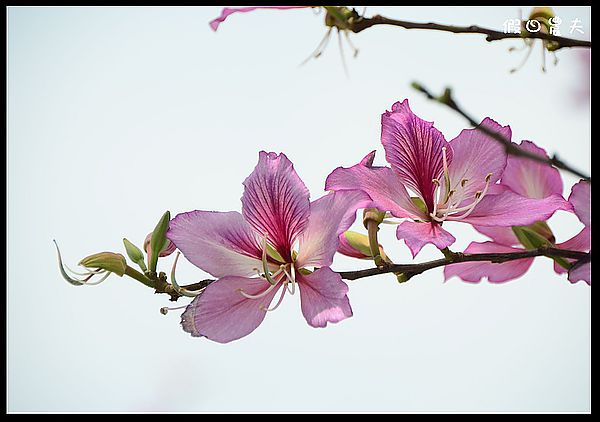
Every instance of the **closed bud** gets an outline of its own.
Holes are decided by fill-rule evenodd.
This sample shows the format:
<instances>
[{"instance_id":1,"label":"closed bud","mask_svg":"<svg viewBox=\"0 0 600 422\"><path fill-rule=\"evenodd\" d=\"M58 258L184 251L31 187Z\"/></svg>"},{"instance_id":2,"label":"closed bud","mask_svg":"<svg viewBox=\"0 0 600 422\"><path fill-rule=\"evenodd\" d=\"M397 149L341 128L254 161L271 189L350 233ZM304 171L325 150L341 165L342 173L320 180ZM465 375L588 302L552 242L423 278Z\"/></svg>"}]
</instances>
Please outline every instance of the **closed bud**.
<instances>
[{"instance_id":1,"label":"closed bud","mask_svg":"<svg viewBox=\"0 0 600 422\"><path fill-rule=\"evenodd\" d=\"M144 256L142 251L136 246L131 242L128 239L124 238L123 241L125 248L127 254L130 259L135 263L144 271L147 269L144 260Z\"/></svg>"},{"instance_id":2,"label":"closed bud","mask_svg":"<svg viewBox=\"0 0 600 422\"><path fill-rule=\"evenodd\" d=\"M89 268L98 268L118 275L119 276L123 276L127 268L127 264L124 256L120 254L111 252L102 252L100 253L94 254L84 258L79 262L79 265Z\"/></svg>"},{"instance_id":3,"label":"closed bud","mask_svg":"<svg viewBox=\"0 0 600 422\"><path fill-rule=\"evenodd\" d=\"M367 225L368 221L375 221L378 225L382 223L387 213L383 212L382 212L375 208L368 208L363 210L363 223L367 229Z\"/></svg>"},{"instance_id":4,"label":"closed bud","mask_svg":"<svg viewBox=\"0 0 600 422\"><path fill-rule=\"evenodd\" d=\"M339 241L338 252L344 255L360 259L373 259L370 248L369 239L367 235L351 231L347 231L339 236ZM380 255L384 261L391 262L384 252L383 248L379 243L379 249Z\"/></svg>"}]
</instances>

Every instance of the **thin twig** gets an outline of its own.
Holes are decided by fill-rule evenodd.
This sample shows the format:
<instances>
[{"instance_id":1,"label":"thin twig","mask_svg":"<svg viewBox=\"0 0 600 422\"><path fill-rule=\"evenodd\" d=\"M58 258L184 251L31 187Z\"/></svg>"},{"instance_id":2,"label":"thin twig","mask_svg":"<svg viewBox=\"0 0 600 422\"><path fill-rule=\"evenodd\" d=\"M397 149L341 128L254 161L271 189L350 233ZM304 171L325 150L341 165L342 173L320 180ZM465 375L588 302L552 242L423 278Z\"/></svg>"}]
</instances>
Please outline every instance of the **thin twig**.
<instances>
[{"instance_id":1,"label":"thin twig","mask_svg":"<svg viewBox=\"0 0 600 422\"><path fill-rule=\"evenodd\" d=\"M579 40L552 35L542 32L507 33L474 25L468 26L456 26L433 23L422 23L410 22L386 18L380 15L376 15L371 18L359 18L354 20L349 24L350 28L353 32L357 33L376 25L389 25L402 27L406 29L422 29L449 32L457 34L465 33L486 35L486 41L491 42L504 39L540 39L548 41L552 41L556 45L555 50L568 47L580 47L591 48L591 41Z\"/></svg>"},{"instance_id":2,"label":"thin twig","mask_svg":"<svg viewBox=\"0 0 600 422\"><path fill-rule=\"evenodd\" d=\"M516 252L500 253L489 253L471 254L450 252L447 257L440 259L422 263L410 264L391 264L380 267L354 271L338 272L343 279L350 280L355 280L376 275L388 273L403 273L407 279L431 269L455 263L488 261L494 263L501 263L515 260L540 256L555 257L562 257L587 262L591 259L591 252L585 252L561 249L550 247L541 247L541 248ZM182 286L185 290L194 291L201 290L216 280L208 279L192 284ZM177 292L167 287L161 290L157 289L155 293L166 293L170 295L172 300L174 301L181 297Z\"/></svg>"},{"instance_id":3,"label":"thin twig","mask_svg":"<svg viewBox=\"0 0 600 422\"><path fill-rule=\"evenodd\" d=\"M452 97L452 91L447 87L441 96L435 96L428 91L425 87L417 83L412 83L413 88L425 94L428 99L438 102L447 106L462 116L474 127L504 145L507 154L525 158L550 165L562 170L569 172L591 183L591 177L569 165L554 155L550 158L523 149L500 134L480 125L477 120L460 108Z\"/></svg>"}]
</instances>

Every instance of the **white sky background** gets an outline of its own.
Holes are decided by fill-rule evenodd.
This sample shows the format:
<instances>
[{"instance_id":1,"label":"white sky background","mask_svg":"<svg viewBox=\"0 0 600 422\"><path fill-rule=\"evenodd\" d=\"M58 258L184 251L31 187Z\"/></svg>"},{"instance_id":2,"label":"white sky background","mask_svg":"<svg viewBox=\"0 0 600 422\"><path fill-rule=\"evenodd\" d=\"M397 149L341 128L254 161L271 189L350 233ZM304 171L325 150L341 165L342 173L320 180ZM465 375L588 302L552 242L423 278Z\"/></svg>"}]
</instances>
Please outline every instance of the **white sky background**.
<instances>
[{"instance_id":1,"label":"white sky background","mask_svg":"<svg viewBox=\"0 0 600 422\"><path fill-rule=\"evenodd\" d=\"M139 245L166 209L175 214L195 209L228 211L241 209L242 182L256 165L259 150L286 152L315 199L323 195L325 177L336 167L353 165L372 149L378 149L377 163L384 164L380 135L380 115L396 101L408 98L415 114L434 122L449 141L467 125L456 113L427 100L408 85L416 79L437 93L450 84L460 105L478 117L489 116L512 127L513 140L529 139L589 174L591 169L589 104L577 104L574 93L589 81L576 49L561 49L557 68L548 56L548 73L542 74L540 45L520 71L510 74L525 52L507 52L520 41L485 42L483 36L376 27L350 37L361 52L355 60L345 47L350 77L345 77L335 38L321 58L299 67L325 33L322 16L309 10L263 11L233 16L214 34L207 24L221 8L28 8L8 9L8 411L590 411L590 288L582 282L574 285L553 273L551 260L539 259L523 278L506 284L466 284L455 278L443 284L442 269L431 270L400 286L391 274L349 282L354 317L321 330L308 327L301 313L298 295L290 297L252 334L227 346L188 336L179 326L180 310L163 317L158 308L170 304L166 295L156 295L132 279L113 276L100 286L75 288L60 279L52 239L56 237L70 266L89 254L106 250L124 253L121 238L126 237ZM505 19L518 17L518 8L369 7L366 12L406 20L501 28ZM573 236L582 227L574 215L560 212L549 221L559 242ZM590 8L556 7L566 37L571 19L581 18L587 40L591 35ZM395 262L409 262L409 248L395 239L394 227L386 226L380 238ZM468 226L454 223L447 226L458 240L452 249L461 250L471 241L484 239ZM188 284L208 276L185 260L178 265L178 281ZM333 269L346 270L369 267L370 263L337 257ZM430 244L417 257L422 261L441 257ZM577 179L563 172L566 196ZM173 256L162 261L162 270L169 272Z\"/></svg>"}]
</instances>

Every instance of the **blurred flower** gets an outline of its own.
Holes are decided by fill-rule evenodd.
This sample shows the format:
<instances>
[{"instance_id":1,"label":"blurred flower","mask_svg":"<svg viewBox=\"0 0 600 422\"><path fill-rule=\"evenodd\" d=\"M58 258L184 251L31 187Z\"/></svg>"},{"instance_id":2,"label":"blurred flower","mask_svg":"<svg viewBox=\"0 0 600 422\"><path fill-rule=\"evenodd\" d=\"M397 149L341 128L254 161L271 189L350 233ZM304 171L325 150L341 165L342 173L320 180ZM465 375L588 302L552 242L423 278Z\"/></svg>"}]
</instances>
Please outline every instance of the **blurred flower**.
<instances>
[{"instance_id":1,"label":"blurred flower","mask_svg":"<svg viewBox=\"0 0 600 422\"><path fill-rule=\"evenodd\" d=\"M210 27L215 31L218 29L219 25L227 19L231 14L238 13L244 13L253 11L259 9L277 9L282 10L289 9L302 8L315 7L313 6L250 6L252 7L230 8L224 8L222 11L220 16L213 20L209 22Z\"/></svg>"}]
</instances>

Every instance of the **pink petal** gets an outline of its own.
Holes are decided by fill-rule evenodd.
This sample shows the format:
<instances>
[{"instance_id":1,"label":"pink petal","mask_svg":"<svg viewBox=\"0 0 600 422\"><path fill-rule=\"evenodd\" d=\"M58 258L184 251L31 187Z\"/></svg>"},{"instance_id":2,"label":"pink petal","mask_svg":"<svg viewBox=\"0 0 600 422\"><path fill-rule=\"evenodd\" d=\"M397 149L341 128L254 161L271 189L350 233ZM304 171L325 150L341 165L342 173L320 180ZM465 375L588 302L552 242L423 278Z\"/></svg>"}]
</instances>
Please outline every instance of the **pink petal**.
<instances>
[{"instance_id":1,"label":"pink petal","mask_svg":"<svg viewBox=\"0 0 600 422\"><path fill-rule=\"evenodd\" d=\"M561 195L552 195L543 199L533 199L524 197L509 190L497 195L486 195L476 207L471 214L463 219L449 218L448 220L462 221L470 224L484 226L509 226L528 225L538 221L546 221L556 210L564 210L568 211L572 210L572 206Z\"/></svg>"},{"instance_id":2,"label":"pink petal","mask_svg":"<svg viewBox=\"0 0 600 422\"><path fill-rule=\"evenodd\" d=\"M415 206L398 176L389 167L382 167L372 166L376 151L372 151L357 164L349 168L337 167L326 179L325 189L335 191L360 189L368 194L373 199L373 206L382 211L389 211L395 216L401 218L405 217L430 219Z\"/></svg>"},{"instance_id":3,"label":"pink petal","mask_svg":"<svg viewBox=\"0 0 600 422\"><path fill-rule=\"evenodd\" d=\"M583 224L587 227L591 227L591 184L582 180L573 186L569 197L569 201L573 206L575 213Z\"/></svg>"},{"instance_id":4,"label":"pink petal","mask_svg":"<svg viewBox=\"0 0 600 422\"><path fill-rule=\"evenodd\" d=\"M328 267L323 267L308 275L303 275L297 272L297 279L300 288L301 306L303 314L309 325L316 327L325 327L328 322L335 323L352 316L352 310L347 296L348 286L342 280L339 274L335 273Z\"/></svg>"},{"instance_id":5,"label":"pink petal","mask_svg":"<svg viewBox=\"0 0 600 422\"><path fill-rule=\"evenodd\" d=\"M362 259L373 259L370 255L368 256L353 247L348 241L346 237L345 233L339 234L339 243L338 247L337 252L350 257Z\"/></svg>"},{"instance_id":6,"label":"pink petal","mask_svg":"<svg viewBox=\"0 0 600 422\"><path fill-rule=\"evenodd\" d=\"M433 244L439 249L443 249L454 243L456 239L448 232L442 228L439 224L426 222L424 223L409 221L405 221L397 227L396 235L398 239L404 239L414 258L423 247L423 246L429 243Z\"/></svg>"},{"instance_id":7,"label":"pink petal","mask_svg":"<svg viewBox=\"0 0 600 422\"><path fill-rule=\"evenodd\" d=\"M450 188L455 191L455 197L461 194L463 198L472 198L477 191L483 191L486 183L486 176L491 173L490 182L491 186L499 180L506 165L507 156L503 145L476 128L462 130L458 136L449 142L453 150L453 160L449 167ZM508 139L511 137L511 131L509 126L502 126L490 118L486 118L481 122L480 126L495 132ZM460 182L464 179L468 180L462 187Z\"/></svg>"},{"instance_id":8,"label":"pink petal","mask_svg":"<svg viewBox=\"0 0 600 422\"><path fill-rule=\"evenodd\" d=\"M491 226L473 226L477 231L487 236L492 239L496 243L501 244L507 246L511 246L520 245L520 242L514 233L511 227Z\"/></svg>"},{"instance_id":9,"label":"pink petal","mask_svg":"<svg viewBox=\"0 0 600 422\"><path fill-rule=\"evenodd\" d=\"M418 117L410 110L408 100L404 100L402 103L398 102L392 106L392 111L386 111L382 116L382 128L381 141L385 149L387 161L391 164L392 168L399 176L405 186L422 196L429 210L433 209L434 186L432 179L439 179L443 171L442 147L446 147L446 152L448 163L452 161L452 148L441 133L433 127L433 122L424 121Z\"/></svg>"},{"instance_id":10,"label":"pink petal","mask_svg":"<svg viewBox=\"0 0 600 422\"><path fill-rule=\"evenodd\" d=\"M170 221L170 227L166 237L171 240L190 262L215 277L223 277L228 275L249 276L257 274L254 268L262 268L261 256L262 252L255 234L253 230L238 212L193 211L179 214Z\"/></svg>"},{"instance_id":11,"label":"pink petal","mask_svg":"<svg viewBox=\"0 0 600 422\"><path fill-rule=\"evenodd\" d=\"M220 16L213 20L209 22L210 27L215 31L222 22L226 20L226 18L232 14L237 13L243 13L253 11L257 9L278 9L282 10L287 9L301 8L312 7L310 6L251 6L253 7L229 8L224 8L222 11Z\"/></svg>"},{"instance_id":12,"label":"pink petal","mask_svg":"<svg viewBox=\"0 0 600 422\"><path fill-rule=\"evenodd\" d=\"M560 174L558 170L544 163L540 163L527 158L510 155L502 179L502 184L507 186L515 192L525 197L541 199L549 196L553 194L562 195L563 187L563 183ZM548 158L546 151L530 141L522 141L520 145L520 149Z\"/></svg>"},{"instance_id":13,"label":"pink petal","mask_svg":"<svg viewBox=\"0 0 600 422\"><path fill-rule=\"evenodd\" d=\"M581 251L586 252L590 250L591 246L591 229L585 226L577 235L570 239L562 243L557 244L556 247L562 249ZM554 265L554 269L556 273L561 274L568 271L562 267L555 262ZM568 262L573 262L576 260L567 259Z\"/></svg>"},{"instance_id":14,"label":"pink petal","mask_svg":"<svg viewBox=\"0 0 600 422\"><path fill-rule=\"evenodd\" d=\"M533 262L534 258L524 258L503 263L479 262L469 262L447 265L444 269L444 276L446 281L453 276L457 276L467 282L478 283L486 276L489 282L496 283L504 282L516 279L525 274ZM464 252L467 253L499 253L523 251L523 249L515 248L490 242L479 243L473 241Z\"/></svg>"},{"instance_id":15,"label":"pink petal","mask_svg":"<svg viewBox=\"0 0 600 422\"><path fill-rule=\"evenodd\" d=\"M330 266L339 243L339 235L346 231L354 222L357 209L367 207L371 202L370 196L361 191L342 191L331 193L311 203L310 215L308 225L300 237L297 264L299 268L312 266L319 267Z\"/></svg>"},{"instance_id":16,"label":"pink petal","mask_svg":"<svg viewBox=\"0 0 600 422\"><path fill-rule=\"evenodd\" d=\"M279 284L263 297L258 299L248 299L241 295L239 289L250 295L256 295L266 290L269 285L264 279L237 277L231 276L222 278L211 284L198 296L193 300L182 315L182 326L184 330L196 337L204 336L211 340L221 343L226 343L248 335L258 327L265 318L266 312L261 307L268 308L274 296L281 287L281 283Z\"/></svg>"},{"instance_id":17,"label":"pink petal","mask_svg":"<svg viewBox=\"0 0 600 422\"><path fill-rule=\"evenodd\" d=\"M241 199L243 207L242 212L245 218L260 235L267 233L269 241L273 246L287 262L291 262L291 248L298 235L303 231L307 224L310 211L309 193L306 187L295 171L293 165L284 154L267 153L262 150L259 155L259 161L254 170L244 182L245 189Z\"/></svg>"},{"instance_id":18,"label":"pink petal","mask_svg":"<svg viewBox=\"0 0 600 422\"><path fill-rule=\"evenodd\" d=\"M571 283L575 283L581 280L585 281L589 285L591 285L591 261L586 263L575 267L570 270L568 275L568 279Z\"/></svg>"}]
</instances>

